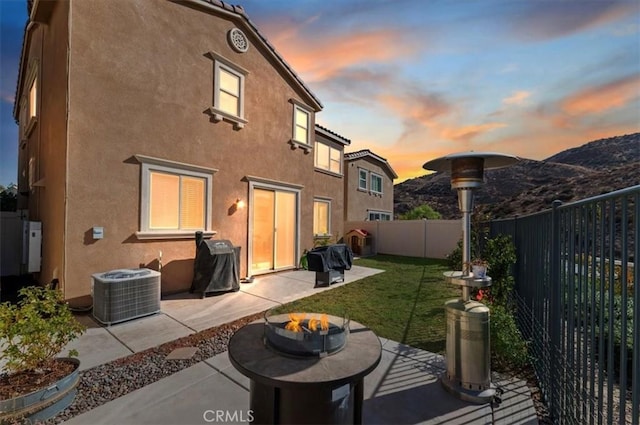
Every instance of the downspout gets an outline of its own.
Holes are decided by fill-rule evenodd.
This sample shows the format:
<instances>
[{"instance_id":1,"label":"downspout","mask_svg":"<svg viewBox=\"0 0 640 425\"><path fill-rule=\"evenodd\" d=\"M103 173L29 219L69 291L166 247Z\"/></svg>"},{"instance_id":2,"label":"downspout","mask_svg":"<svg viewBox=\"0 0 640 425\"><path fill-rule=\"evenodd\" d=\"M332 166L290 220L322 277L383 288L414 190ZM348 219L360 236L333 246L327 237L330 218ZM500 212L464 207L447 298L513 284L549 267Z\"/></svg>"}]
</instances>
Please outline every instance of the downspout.
<instances>
[{"instance_id":1,"label":"downspout","mask_svg":"<svg viewBox=\"0 0 640 425\"><path fill-rule=\"evenodd\" d=\"M69 161L69 135L70 95L71 81L70 74L71 38L72 16L73 4L74 0L68 0L68 5L67 48L66 66L67 80L65 103L66 114L65 115L65 166L64 185L63 224L64 228L62 238L63 247L62 270L63 282L62 287L65 299L67 298L67 286L66 288L67 276L66 259L68 255L67 237L68 227L68 189Z\"/></svg>"}]
</instances>

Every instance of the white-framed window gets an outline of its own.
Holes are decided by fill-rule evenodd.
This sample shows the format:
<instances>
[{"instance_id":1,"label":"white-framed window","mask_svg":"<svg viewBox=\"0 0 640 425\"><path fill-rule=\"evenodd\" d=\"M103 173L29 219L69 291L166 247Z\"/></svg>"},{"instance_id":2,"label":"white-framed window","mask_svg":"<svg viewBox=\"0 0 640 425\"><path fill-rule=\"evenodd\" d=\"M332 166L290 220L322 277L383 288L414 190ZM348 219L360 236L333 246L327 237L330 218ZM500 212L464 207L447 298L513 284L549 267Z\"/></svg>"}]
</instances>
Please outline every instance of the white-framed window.
<instances>
[{"instance_id":1,"label":"white-framed window","mask_svg":"<svg viewBox=\"0 0 640 425\"><path fill-rule=\"evenodd\" d=\"M23 136L24 138L28 137L37 122L38 114L39 89L38 80L38 62L33 62L29 69L26 80L26 91L22 98L20 106L21 107L20 118L23 130Z\"/></svg>"},{"instance_id":2,"label":"white-framed window","mask_svg":"<svg viewBox=\"0 0 640 425\"><path fill-rule=\"evenodd\" d=\"M342 151L326 144L316 141L315 146L315 167L338 174L342 174Z\"/></svg>"},{"instance_id":3,"label":"white-framed window","mask_svg":"<svg viewBox=\"0 0 640 425\"><path fill-rule=\"evenodd\" d=\"M369 173L366 169L359 168L358 171L358 189L367 191L368 187L368 179Z\"/></svg>"},{"instance_id":4,"label":"white-framed window","mask_svg":"<svg viewBox=\"0 0 640 425\"><path fill-rule=\"evenodd\" d=\"M196 231L203 231L205 236L211 236L215 233L211 228L212 189L213 175L217 170L203 167L139 155L135 155L141 165L140 229L136 234L139 239L158 238L183 238L194 237Z\"/></svg>"},{"instance_id":5,"label":"white-framed window","mask_svg":"<svg viewBox=\"0 0 640 425\"><path fill-rule=\"evenodd\" d=\"M388 212L378 211L368 211L368 215L367 219L370 221L391 221L392 219L392 214Z\"/></svg>"},{"instance_id":6,"label":"white-framed window","mask_svg":"<svg viewBox=\"0 0 640 425\"><path fill-rule=\"evenodd\" d=\"M314 201L314 212L313 231L315 236L329 236L330 234L331 201L327 199L318 199L317 197Z\"/></svg>"},{"instance_id":7,"label":"white-framed window","mask_svg":"<svg viewBox=\"0 0 640 425\"><path fill-rule=\"evenodd\" d=\"M38 79L36 74L31 82L29 90L29 120L37 118L37 87Z\"/></svg>"},{"instance_id":8,"label":"white-framed window","mask_svg":"<svg viewBox=\"0 0 640 425\"><path fill-rule=\"evenodd\" d=\"M383 193L383 180L382 176L379 175L372 172L371 174L370 172L370 183L371 181L370 188L371 192L381 194Z\"/></svg>"},{"instance_id":9,"label":"white-framed window","mask_svg":"<svg viewBox=\"0 0 640 425\"><path fill-rule=\"evenodd\" d=\"M310 113L299 106L295 105L294 108L294 123L293 140L299 143L309 144L309 135Z\"/></svg>"},{"instance_id":10,"label":"white-framed window","mask_svg":"<svg viewBox=\"0 0 640 425\"><path fill-rule=\"evenodd\" d=\"M216 104L219 109L231 115L238 117L242 117L243 113L241 100L242 100L241 94L243 86L243 76L231 69L221 64L217 64L217 70L216 75L217 79Z\"/></svg>"},{"instance_id":11,"label":"white-framed window","mask_svg":"<svg viewBox=\"0 0 640 425\"><path fill-rule=\"evenodd\" d=\"M209 109L215 122L225 120L233 123L235 129L242 129L247 122L244 115L245 81L248 71L237 65L220 55L214 52L209 52L209 56L214 59L214 83L213 106Z\"/></svg>"},{"instance_id":12,"label":"white-framed window","mask_svg":"<svg viewBox=\"0 0 640 425\"><path fill-rule=\"evenodd\" d=\"M292 128L292 136L290 143L293 148L302 148L307 154L312 148L312 115L313 111L303 104L295 99L289 99L290 103L293 105Z\"/></svg>"}]
</instances>

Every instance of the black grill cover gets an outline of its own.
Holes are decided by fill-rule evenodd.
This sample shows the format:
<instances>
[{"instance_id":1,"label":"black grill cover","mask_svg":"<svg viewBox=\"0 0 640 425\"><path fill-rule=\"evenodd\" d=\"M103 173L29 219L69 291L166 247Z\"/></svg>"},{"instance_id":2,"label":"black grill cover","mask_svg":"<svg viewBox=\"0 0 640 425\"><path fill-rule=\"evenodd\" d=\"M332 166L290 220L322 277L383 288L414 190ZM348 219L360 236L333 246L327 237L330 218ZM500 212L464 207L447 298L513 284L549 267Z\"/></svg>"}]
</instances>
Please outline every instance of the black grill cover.
<instances>
[{"instance_id":1,"label":"black grill cover","mask_svg":"<svg viewBox=\"0 0 640 425\"><path fill-rule=\"evenodd\" d=\"M239 290L239 276L240 272L239 267L240 247L234 247L230 241L226 240L202 240L197 247L194 268L194 276L191 287L191 292L201 292L203 295L210 292L233 291Z\"/></svg>"},{"instance_id":2,"label":"black grill cover","mask_svg":"<svg viewBox=\"0 0 640 425\"><path fill-rule=\"evenodd\" d=\"M323 272L327 272L331 270L347 270L351 269L353 258L353 253L350 247L344 244L336 244L327 246L315 248L307 253L308 267L309 271Z\"/></svg>"}]
</instances>

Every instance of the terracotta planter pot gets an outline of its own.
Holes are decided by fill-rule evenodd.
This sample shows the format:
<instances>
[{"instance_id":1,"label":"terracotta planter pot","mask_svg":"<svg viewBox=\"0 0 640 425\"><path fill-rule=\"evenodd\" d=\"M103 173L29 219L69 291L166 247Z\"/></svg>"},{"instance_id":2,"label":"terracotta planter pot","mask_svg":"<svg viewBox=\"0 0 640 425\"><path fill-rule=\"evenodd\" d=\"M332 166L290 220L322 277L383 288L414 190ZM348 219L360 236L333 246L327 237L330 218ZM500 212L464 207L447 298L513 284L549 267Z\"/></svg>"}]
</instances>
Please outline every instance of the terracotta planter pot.
<instances>
[{"instance_id":1,"label":"terracotta planter pot","mask_svg":"<svg viewBox=\"0 0 640 425\"><path fill-rule=\"evenodd\" d=\"M76 393L76 388L79 381L79 376L78 372L80 361L74 358L61 358L59 359L71 363L75 365L73 372L49 386L40 390L14 398L5 400L0 400L0 423L16 418L24 417L32 422L37 421L44 421L51 418L70 405L74 400Z\"/></svg>"}]
</instances>

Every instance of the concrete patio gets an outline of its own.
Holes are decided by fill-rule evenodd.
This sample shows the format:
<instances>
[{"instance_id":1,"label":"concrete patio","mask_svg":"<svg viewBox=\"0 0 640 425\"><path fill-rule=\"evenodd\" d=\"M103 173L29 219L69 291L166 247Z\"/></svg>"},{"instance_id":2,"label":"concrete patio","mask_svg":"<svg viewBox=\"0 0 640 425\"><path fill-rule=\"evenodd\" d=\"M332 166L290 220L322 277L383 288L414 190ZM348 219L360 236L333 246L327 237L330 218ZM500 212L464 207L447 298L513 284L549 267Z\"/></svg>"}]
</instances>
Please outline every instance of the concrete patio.
<instances>
[{"instance_id":1,"label":"concrete patio","mask_svg":"<svg viewBox=\"0 0 640 425\"><path fill-rule=\"evenodd\" d=\"M88 328L86 333L69 347L78 349L83 370L168 342L187 335L250 315L290 301L335 288L383 271L355 266L345 273L345 282L333 284L328 288L314 288L315 273L306 271L292 271L257 277L252 283L241 285L240 291L204 298L189 293L174 295L161 300L162 313L108 327L100 326L88 316L81 316ZM417 424L537 424L537 419L529 389L523 380L494 378L494 383L504 390L500 406L470 404L459 400L445 391L437 379L445 367L442 356L381 338L382 358L377 368L365 378L363 421L370 424ZM73 418L64 423L75 424L197 424L220 421L215 415L225 414L225 423L247 423L249 419L249 380L233 368L225 352Z\"/></svg>"}]
</instances>

